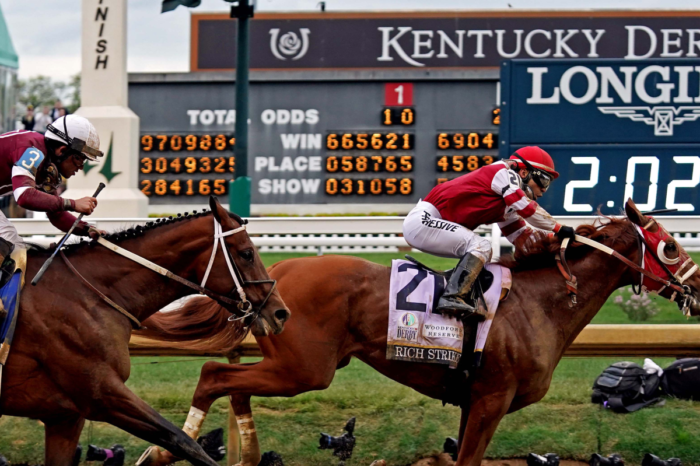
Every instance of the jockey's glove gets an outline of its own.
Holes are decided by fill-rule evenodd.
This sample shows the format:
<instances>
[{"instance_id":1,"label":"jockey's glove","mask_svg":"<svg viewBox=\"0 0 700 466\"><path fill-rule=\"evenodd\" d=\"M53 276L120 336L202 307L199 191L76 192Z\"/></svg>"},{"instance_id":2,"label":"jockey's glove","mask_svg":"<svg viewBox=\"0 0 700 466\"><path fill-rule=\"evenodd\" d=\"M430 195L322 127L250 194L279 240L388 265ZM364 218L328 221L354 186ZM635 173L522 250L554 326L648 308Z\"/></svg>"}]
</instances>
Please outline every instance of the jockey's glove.
<instances>
[{"instance_id":1,"label":"jockey's glove","mask_svg":"<svg viewBox=\"0 0 700 466\"><path fill-rule=\"evenodd\" d=\"M556 233L557 237L561 240L566 239L564 238L574 239L575 235L575 230L570 226L561 226L557 232Z\"/></svg>"}]
</instances>

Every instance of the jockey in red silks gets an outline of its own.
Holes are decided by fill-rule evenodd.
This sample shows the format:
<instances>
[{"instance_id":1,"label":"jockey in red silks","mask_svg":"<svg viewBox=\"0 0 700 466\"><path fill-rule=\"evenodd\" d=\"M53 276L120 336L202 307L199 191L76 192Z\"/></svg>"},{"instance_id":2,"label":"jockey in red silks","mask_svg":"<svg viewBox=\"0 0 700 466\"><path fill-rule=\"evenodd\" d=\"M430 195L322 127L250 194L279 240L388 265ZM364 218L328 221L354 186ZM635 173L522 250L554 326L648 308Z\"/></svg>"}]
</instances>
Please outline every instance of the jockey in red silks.
<instances>
[{"instance_id":1,"label":"jockey in red silks","mask_svg":"<svg viewBox=\"0 0 700 466\"><path fill-rule=\"evenodd\" d=\"M86 160L94 161L104 154L99 150L100 141L96 129L86 118L76 115L68 115L59 118L47 127L45 135L36 132L23 130L10 132L0 135L0 196L12 193L19 206L32 211L46 212L51 223L59 229L67 233L77 218L69 212L91 214L98 203L94 197L86 197L76 200L60 197L58 193L58 187L63 178L70 178L83 168ZM0 266L15 246L24 247L24 243L11 222L0 211ZM78 235L97 237L105 232L91 227L82 221L73 232ZM3 308L0 304L0 319Z\"/></svg>"},{"instance_id":2,"label":"jockey in red silks","mask_svg":"<svg viewBox=\"0 0 700 466\"><path fill-rule=\"evenodd\" d=\"M525 222L539 230L553 231L561 238L573 238L574 231L572 227L560 225L535 201L548 190L551 182L559 176L550 155L538 146L519 148L509 159L496 162L437 186L409 212L403 224L403 233L408 244L417 249L438 256L460 259L438 304L438 312L458 316L469 316L476 310L464 301L484 265L491 260L491 242L472 231L482 225L496 223L510 242L518 248L524 247L527 240L534 232Z\"/></svg>"}]
</instances>

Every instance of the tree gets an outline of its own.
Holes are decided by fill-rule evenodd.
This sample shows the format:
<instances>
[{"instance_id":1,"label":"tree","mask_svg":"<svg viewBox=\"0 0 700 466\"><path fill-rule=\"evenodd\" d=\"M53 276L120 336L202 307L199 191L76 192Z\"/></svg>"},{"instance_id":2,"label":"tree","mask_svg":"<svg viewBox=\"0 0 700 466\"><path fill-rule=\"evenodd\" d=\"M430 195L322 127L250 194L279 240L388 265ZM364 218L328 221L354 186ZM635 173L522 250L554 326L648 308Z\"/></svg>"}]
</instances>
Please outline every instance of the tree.
<instances>
[{"instance_id":1,"label":"tree","mask_svg":"<svg viewBox=\"0 0 700 466\"><path fill-rule=\"evenodd\" d=\"M35 108L45 105L53 105L55 100L61 98L66 85L62 81L55 82L46 76L41 75L25 80L18 80L18 102L25 106L31 105Z\"/></svg>"},{"instance_id":2,"label":"tree","mask_svg":"<svg viewBox=\"0 0 700 466\"><path fill-rule=\"evenodd\" d=\"M48 105L52 106L57 99L61 100L71 113L75 111L80 105L80 74L75 74L68 83L61 81L53 81L50 77L41 75L18 81L17 89L18 101L20 105L25 107L31 105L35 108L39 108L44 105Z\"/></svg>"},{"instance_id":3,"label":"tree","mask_svg":"<svg viewBox=\"0 0 700 466\"><path fill-rule=\"evenodd\" d=\"M80 98L81 84L81 77L80 72L72 76L68 84L69 93L67 97L70 102L68 106L70 113L74 113L80 106L81 102Z\"/></svg>"}]
</instances>

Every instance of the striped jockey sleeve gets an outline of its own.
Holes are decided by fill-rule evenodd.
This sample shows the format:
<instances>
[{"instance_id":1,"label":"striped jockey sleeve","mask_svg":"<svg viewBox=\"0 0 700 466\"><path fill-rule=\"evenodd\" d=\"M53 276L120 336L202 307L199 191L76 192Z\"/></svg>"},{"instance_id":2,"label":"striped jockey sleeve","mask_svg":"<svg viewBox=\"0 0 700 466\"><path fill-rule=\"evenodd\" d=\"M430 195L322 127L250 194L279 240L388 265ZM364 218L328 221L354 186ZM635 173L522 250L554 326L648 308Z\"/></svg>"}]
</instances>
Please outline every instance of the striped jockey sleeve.
<instances>
[{"instance_id":1,"label":"striped jockey sleeve","mask_svg":"<svg viewBox=\"0 0 700 466\"><path fill-rule=\"evenodd\" d=\"M536 210L533 215L526 219L529 224L537 228L544 230L557 232L561 227L548 212L547 212L540 206L536 204Z\"/></svg>"},{"instance_id":2,"label":"striped jockey sleeve","mask_svg":"<svg viewBox=\"0 0 700 466\"><path fill-rule=\"evenodd\" d=\"M507 206L513 208L521 218L526 219L535 214L538 206L535 201L530 201L524 192L520 187L520 177L515 171L505 168L497 172L493 179L491 188L496 193L502 196Z\"/></svg>"},{"instance_id":3,"label":"striped jockey sleeve","mask_svg":"<svg viewBox=\"0 0 700 466\"><path fill-rule=\"evenodd\" d=\"M515 241L523 232L525 232L528 228L524 220L517 215L512 215L507 217L505 221L497 223L501 231L502 235L506 237L508 241L513 245Z\"/></svg>"}]
</instances>

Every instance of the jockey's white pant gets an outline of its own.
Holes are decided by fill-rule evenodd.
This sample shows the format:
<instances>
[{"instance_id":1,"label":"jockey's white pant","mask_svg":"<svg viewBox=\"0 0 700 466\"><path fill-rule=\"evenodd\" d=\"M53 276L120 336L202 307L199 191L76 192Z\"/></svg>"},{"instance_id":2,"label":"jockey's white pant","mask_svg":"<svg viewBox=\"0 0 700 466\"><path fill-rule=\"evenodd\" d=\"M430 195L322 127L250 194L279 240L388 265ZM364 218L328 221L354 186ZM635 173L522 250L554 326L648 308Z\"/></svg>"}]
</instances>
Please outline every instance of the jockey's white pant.
<instances>
[{"instance_id":1,"label":"jockey's white pant","mask_svg":"<svg viewBox=\"0 0 700 466\"><path fill-rule=\"evenodd\" d=\"M23 247L24 243L22 239L19 235L15 227L5 215L0 210L0 237L16 245L16 247Z\"/></svg>"},{"instance_id":2,"label":"jockey's white pant","mask_svg":"<svg viewBox=\"0 0 700 466\"><path fill-rule=\"evenodd\" d=\"M450 222L442 219L436 207L426 201L419 201L417 205L410 211L403 223L403 235L408 244L412 247L437 256L452 258L460 258L470 253L478 257L486 263L490 262L492 252L490 241L482 237L470 230L456 223Z\"/></svg>"}]
</instances>

